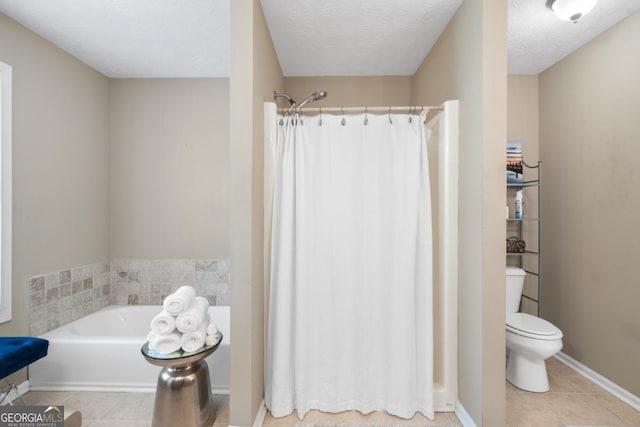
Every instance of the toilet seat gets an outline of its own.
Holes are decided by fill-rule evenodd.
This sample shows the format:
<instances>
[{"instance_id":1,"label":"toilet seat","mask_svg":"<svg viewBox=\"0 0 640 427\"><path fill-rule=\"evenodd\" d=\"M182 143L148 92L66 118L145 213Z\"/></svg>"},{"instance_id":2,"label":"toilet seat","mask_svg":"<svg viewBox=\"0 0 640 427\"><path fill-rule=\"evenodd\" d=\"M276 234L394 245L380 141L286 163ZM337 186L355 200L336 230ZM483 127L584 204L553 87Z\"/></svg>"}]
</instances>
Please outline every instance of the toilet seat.
<instances>
[{"instance_id":1,"label":"toilet seat","mask_svg":"<svg viewBox=\"0 0 640 427\"><path fill-rule=\"evenodd\" d=\"M506 330L521 336L541 340L556 340L562 338L562 333L559 329L549 322L543 319L524 313L506 313Z\"/></svg>"}]
</instances>

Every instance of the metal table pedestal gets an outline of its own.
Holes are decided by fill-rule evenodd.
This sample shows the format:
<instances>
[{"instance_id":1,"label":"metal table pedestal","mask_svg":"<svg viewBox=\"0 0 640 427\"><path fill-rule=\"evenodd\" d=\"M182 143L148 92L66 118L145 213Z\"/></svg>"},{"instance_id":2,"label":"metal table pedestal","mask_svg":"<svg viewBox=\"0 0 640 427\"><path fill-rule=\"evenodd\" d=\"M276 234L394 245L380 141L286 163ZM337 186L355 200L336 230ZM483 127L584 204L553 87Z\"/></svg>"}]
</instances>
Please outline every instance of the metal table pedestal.
<instances>
[{"instance_id":1,"label":"metal table pedestal","mask_svg":"<svg viewBox=\"0 0 640 427\"><path fill-rule=\"evenodd\" d=\"M142 354L149 363L163 367L158 377L152 423L152 427L211 427L216 419L212 401L211 389L208 365L204 359L215 351L219 344L204 347L200 351L183 355L174 354L165 356L156 354L148 350L148 342L141 349Z\"/></svg>"}]
</instances>

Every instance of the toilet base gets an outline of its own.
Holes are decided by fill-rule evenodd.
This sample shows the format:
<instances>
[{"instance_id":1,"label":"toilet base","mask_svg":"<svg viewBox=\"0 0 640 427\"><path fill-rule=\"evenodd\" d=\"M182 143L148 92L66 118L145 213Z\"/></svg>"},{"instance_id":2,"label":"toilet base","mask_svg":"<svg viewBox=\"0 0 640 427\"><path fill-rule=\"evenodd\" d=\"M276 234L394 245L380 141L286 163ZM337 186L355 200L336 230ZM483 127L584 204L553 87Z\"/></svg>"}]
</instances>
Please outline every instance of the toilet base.
<instances>
[{"instance_id":1,"label":"toilet base","mask_svg":"<svg viewBox=\"0 0 640 427\"><path fill-rule=\"evenodd\" d=\"M549 385L545 362L542 358L534 360L528 358L517 351L511 350L507 364L506 375L507 380L515 386L523 390L533 392L546 392L550 390Z\"/></svg>"}]
</instances>

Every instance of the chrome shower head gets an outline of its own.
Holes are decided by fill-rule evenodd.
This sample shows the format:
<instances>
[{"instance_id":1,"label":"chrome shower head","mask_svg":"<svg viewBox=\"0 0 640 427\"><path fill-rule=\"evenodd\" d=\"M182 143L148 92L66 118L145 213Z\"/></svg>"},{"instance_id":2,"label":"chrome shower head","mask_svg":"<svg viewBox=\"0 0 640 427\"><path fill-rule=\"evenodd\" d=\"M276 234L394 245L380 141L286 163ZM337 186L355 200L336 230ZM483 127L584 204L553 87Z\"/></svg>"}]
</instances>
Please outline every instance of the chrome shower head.
<instances>
[{"instance_id":1,"label":"chrome shower head","mask_svg":"<svg viewBox=\"0 0 640 427\"><path fill-rule=\"evenodd\" d=\"M300 103L300 104L294 107L298 108L302 108L306 103L317 101L326 98L328 92L324 91L318 91L320 92L315 92Z\"/></svg>"},{"instance_id":2,"label":"chrome shower head","mask_svg":"<svg viewBox=\"0 0 640 427\"><path fill-rule=\"evenodd\" d=\"M327 94L328 94L327 91L318 91L320 92L315 92L312 94L313 100L313 101L317 101L326 98Z\"/></svg>"}]
</instances>

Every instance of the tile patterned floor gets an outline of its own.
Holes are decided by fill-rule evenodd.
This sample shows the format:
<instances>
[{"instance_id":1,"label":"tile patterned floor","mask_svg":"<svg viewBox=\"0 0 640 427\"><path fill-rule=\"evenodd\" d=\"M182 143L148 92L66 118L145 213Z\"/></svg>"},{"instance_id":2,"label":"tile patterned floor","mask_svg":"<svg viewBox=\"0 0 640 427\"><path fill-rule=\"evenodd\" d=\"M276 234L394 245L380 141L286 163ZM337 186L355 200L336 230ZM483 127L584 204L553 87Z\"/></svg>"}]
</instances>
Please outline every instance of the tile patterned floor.
<instances>
[{"instance_id":1,"label":"tile patterned floor","mask_svg":"<svg viewBox=\"0 0 640 427\"><path fill-rule=\"evenodd\" d=\"M421 415L417 414L412 419L408 420L389 415L383 412L375 412L365 415L355 411L350 411L333 414L316 411L309 411L306 415L303 420L299 420L295 414L290 415L286 417L274 418L268 413L263 424L264 427L292 427L298 424L320 424L324 425L333 424L373 425L388 426L396 425L435 426L449 425L456 426L463 426L454 413L436 413L435 420L432 421Z\"/></svg>"},{"instance_id":2,"label":"tile patterned floor","mask_svg":"<svg viewBox=\"0 0 640 427\"><path fill-rule=\"evenodd\" d=\"M627 426L640 427L640 413L608 393L603 389L588 380L558 360L553 357L547 360L547 367L550 385L550 391L546 393L531 393L523 391L506 382L506 403L507 427L557 427L561 424L587 426Z\"/></svg>"},{"instance_id":3,"label":"tile patterned floor","mask_svg":"<svg viewBox=\"0 0 640 427\"><path fill-rule=\"evenodd\" d=\"M507 382L506 388L507 427L557 427L563 424L587 426L615 426L640 427L640 413L589 381L555 358L549 358L547 365L551 390L547 393L529 393L518 389ZM57 404L64 405L67 415L74 410L81 410L83 419L83 427L150 427L153 407L154 393L73 392L30 392L23 396L27 404L41 405ZM332 414L310 411L302 421L293 415L276 419L267 413L263 427L292 427L298 424L353 424L404 425L462 425L454 413L438 413L435 420L431 421L419 415L410 420L405 420L380 412L364 415L354 411ZM213 400L216 411L216 424L212 427L228 427L229 407L228 396L215 395Z\"/></svg>"},{"instance_id":4,"label":"tile patterned floor","mask_svg":"<svg viewBox=\"0 0 640 427\"><path fill-rule=\"evenodd\" d=\"M76 409L82 413L82 427L151 427L154 399L155 393L127 393L105 392L35 392L31 391L23 396L25 403L33 405L48 405L53 404L64 405L65 414L69 414ZM216 414L216 420L213 427L228 427L229 407L228 396L220 395L214 395L213 401Z\"/></svg>"}]
</instances>

